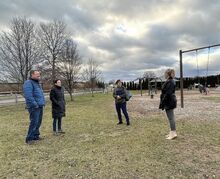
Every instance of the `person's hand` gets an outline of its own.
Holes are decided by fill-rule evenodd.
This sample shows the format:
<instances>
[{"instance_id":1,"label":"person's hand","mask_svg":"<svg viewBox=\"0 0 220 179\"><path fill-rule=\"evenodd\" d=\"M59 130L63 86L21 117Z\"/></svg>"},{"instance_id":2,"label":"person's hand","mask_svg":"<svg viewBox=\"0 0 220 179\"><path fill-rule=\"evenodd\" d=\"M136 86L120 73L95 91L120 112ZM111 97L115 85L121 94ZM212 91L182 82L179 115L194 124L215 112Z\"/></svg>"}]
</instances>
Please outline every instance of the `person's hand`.
<instances>
[{"instance_id":1,"label":"person's hand","mask_svg":"<svg viewBox=\"0 0 220 179\"><path fill-rule=\"evenodd\" d=\"M117 99L121 99L121 97L119 96L117 96Z\"/></svg>"},{"instance_id":2,"label":"person's hand","mask_svg":"<svg viewBox=\"0 0 220 179\"><path fill-rule=\"evenodd\" d=\"M164 110L164 107L161 103L159 106L159 110L160 109Z\"/></svg>"}]
</instances>

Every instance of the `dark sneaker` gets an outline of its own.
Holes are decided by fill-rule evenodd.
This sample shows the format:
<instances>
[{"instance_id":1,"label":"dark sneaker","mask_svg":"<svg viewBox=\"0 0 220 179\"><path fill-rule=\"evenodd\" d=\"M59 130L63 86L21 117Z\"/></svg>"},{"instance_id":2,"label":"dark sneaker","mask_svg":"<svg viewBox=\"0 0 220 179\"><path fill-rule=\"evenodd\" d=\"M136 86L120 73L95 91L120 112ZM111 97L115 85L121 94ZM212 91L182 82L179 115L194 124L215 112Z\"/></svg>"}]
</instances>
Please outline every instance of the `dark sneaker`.
<instances>
[{"instance_id":1,"label":"dark sneaker","mask_svg":"<svg viewBox=\"0 0 220 179\"><path fill-rule=\"evenodd\" d=\"M128 122L127 125L128 127L130 124L130 122Z\"/></svg>"},{"instance_id":2,"label":"dark sneaker","mask_svg":"<svg viewBox=\"0 0 220 179\"><path fill-rule=\"evenodd\" d=\"M30 145L32 145L36 142L33 140L29 140L25 142L27 143L25 144Z\"/></svg>"},{"instance_id":3,"label":"dark sneaker","mask_svg":"<svg viewBox=\"0 0 220 179\"><path fill-rule=\"evenodd\" d=\"M123 122L118 122L117 125L123 124Z\"/></svg>"},{"instance_id":4,"label":"dark sneaker","mask_svg":"<svg viewBox=\"0 0 220 179\"><path fill-rule=\"evenodd\" d=\"M37 140L40 140L38 141L45 139L41 137L37 137L37 138L32 139L36 141Z\"/></svg>"}]
</instances>

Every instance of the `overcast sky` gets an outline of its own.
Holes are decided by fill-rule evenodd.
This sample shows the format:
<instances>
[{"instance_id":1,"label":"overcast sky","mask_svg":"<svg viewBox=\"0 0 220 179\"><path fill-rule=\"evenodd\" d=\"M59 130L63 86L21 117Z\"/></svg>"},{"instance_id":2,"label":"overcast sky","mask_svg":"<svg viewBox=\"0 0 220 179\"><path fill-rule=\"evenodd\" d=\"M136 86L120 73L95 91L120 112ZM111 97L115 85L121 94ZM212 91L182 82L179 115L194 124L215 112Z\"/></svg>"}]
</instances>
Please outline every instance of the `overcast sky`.
<instances>
[{"instance_id":1,"label":"overcast sky","mask_svg":"<svg viewBox=\"0 0 220 179\"><path fill-rule=\"evenodd\" d=\"M176 69L178 76L179 66L179 49L185 50L220 43L220 0L0 0L0 30L7 29L12 18L16 16L25 16L31 19L37 23L50 20L61 19L65 21L73 38L78 45L81 55L85 60L91 57L100 63L105 81L113 79L132 80L141 76L146 71L154 71L159 75L167 68L172 67ZM196 56L194 52L183 56L184 58L184 76L198 75ZM220 70L220 48L211 49L208 74L217 74ZM208 60L207 50L198 51L198 57L199 75L205 75Z\"/></svg>"}]
</instances>

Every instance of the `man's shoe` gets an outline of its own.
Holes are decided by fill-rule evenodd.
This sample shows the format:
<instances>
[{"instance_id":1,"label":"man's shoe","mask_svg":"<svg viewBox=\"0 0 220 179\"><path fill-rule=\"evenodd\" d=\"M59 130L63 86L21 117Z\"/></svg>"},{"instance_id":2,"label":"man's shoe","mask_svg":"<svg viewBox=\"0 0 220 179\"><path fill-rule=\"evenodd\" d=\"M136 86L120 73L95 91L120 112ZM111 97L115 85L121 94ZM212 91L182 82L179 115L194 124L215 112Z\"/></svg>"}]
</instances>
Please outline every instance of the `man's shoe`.
<instances>
[{"instance_id":1,"label":"man's shoe","mask_svg":"<svg viewBox=\"0 0 220 179\"><path fill-rule=\"evenodd\" d=\"M32 139L36 141L37 140L40 140L38 141L45 139L41 137L37 137L37 138Z\"/></svg>"},{"instance_id":2,"label":"man's shoe","mask_svg":"<svg viewBox=\"0 0 220 179\"><path fill-rule=\"evenodd\" d=\"M30 145L32 145L36 142L33 140L29 140L25 142L27 143L25 144Z\"/></svg>"},{"instance_id":3,"label":"man's shoe","mask_svg":"<svg viewBox=\"0 0 220 179\"><path fill-rule=\"evenodd\" d=\"M131 125L130 124L130 122L127 122L127 126Z\"/></svg>"},{"instance_id":4,"label":"man's shoe","mask_svg":"<svg viewBox=\"0 0 220 179\"><path fill-rule=\"evenodd\" d=\"M123 122L118 122L117 125L123 124Z\"/></svg>"}]
</instances>

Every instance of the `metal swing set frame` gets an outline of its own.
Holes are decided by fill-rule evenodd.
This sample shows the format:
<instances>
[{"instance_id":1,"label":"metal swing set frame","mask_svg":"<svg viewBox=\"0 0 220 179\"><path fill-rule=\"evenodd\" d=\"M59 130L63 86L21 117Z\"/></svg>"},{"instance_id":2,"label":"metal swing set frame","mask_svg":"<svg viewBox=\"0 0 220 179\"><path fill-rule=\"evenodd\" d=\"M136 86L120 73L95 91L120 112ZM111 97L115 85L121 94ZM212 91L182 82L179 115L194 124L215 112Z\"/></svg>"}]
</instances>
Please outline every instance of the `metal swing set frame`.
<instances>
[{"instance_id":1,"label":"metal swing set frame","mask_svg":"<svg viewBox=\"0 0 220 179\"><path fill-rule=\"evenodd\" d=\"M180 85L181 101L181 108L184 108L184 103L183 88L183 63L182 61L183 57L183 53L186 53L196 51L196 59L197 57L197 53L199 50L208 49L208 60L207 65L206 80L207 80L208 73L209 57L210 59L209 55L210 51L211 48L220 46L220 44L216 44L214 45L206 46L193 49L187 50L179 50L180 66ZM199 74L198 62L198 58L197 61L197 71Z\"/></svg>"}]
</instances>

